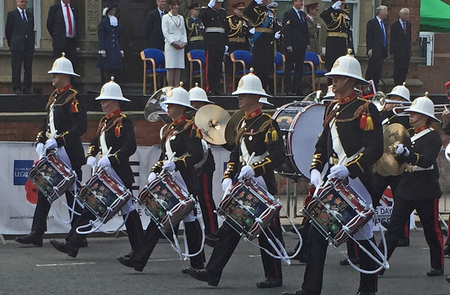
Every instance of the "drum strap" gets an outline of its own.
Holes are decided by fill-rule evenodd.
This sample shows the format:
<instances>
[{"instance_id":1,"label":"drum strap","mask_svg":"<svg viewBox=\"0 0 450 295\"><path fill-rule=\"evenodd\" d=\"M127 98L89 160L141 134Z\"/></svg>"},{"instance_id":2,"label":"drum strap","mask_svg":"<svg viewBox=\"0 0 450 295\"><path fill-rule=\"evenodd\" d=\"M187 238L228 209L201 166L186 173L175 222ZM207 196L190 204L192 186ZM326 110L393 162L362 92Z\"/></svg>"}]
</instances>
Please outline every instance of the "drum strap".
<instances>
[{"instance_id":1,"label":"drum strap","mask_svg":"<svg viewBox=\"0 0 450 295\"><path fill-rule=\"evenodd\" d=\"M241 142L240 146L241 154L241 162L244 162L249 165L256 162L261 161L266 157L267 157L269 153L267 151L261 155L256 155L251 159L251 163L249 163L250 158L251 154L249 152L245 142L244 137L241 137ZM243 121L241 127L239 128L243 128L245 125L245 121Z\"/></svg>"},{"instance_id":2,"label":"drum strap","mask_svg":"<svg viewBox=\"0 0 450 295\"><path fill-rule=\"evenodd\" d=\"M106 153L107 153L109 149L107 144L106 142L106 138L105 133L102 129L100 137L100 143L102 155L106 155Z\"/></svg>"},{"instance_id":3,"label":"drum strap","mask_svg":"<svg viewBox=\"0 0 450 295\"><path fill-rule=\"evenodd\" d=\"M338 164L340 164L344 165L349 162L355 159L364 149L364 147L363 147L358 151L356 153L349 157L348 158L340 140L339 135L338 133L335 119L333 118L329 123L332 140L332 147L333 149L336 153L338 157ZM330 160L332 159L330 156ZM334 163L329 163L332 164Z\"/></svg>"},{"instance_id":4,"label":"drum strap","mask_svg":"<svg viewBox=\"0 0 450 295\"><path fill-rule=\"evenodd\" d=\"M167 159L172 159L174 154L174 153L171 147L170 140L171 136L170 135L166 138L165 145L166 155Z\"/></svg>"},{"instance_id":5,"label":"drum strap","mask_svg":"<svg viewBox=\"0 0 450 295\"><path fill-rule=\"evenodd\" d=\"M49 122L50 134L54 137L56 134L56 129L54 119L54 102L53 102L50 107L49 110Z\"/></svg>"},{"instance_id":6,"label":"drum strap","mask_svg":"<svg viewBox=\"0 0 450 295\"><path fill-rule=\"evenodd\" d=\"M426 171L435 169L434 168L434 164L428 167L420 167L416 165L409 166L407 169L408 173L409 172ZM414 144L416 140L420 138L425 135L434 130L434 129L430 127L428 128L423 130L418 133L414 134L411 138L412 145L413 144Z\"/></svg>"}]
</instances>

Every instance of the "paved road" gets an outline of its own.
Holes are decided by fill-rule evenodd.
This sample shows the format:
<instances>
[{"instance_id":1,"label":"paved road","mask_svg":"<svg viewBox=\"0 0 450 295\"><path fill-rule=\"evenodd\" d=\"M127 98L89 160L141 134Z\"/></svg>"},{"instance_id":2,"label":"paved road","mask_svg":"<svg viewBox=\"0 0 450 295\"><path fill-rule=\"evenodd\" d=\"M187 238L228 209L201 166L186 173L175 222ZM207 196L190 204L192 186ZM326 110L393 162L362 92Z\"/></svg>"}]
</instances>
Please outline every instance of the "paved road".
<instances>
[{"instance_id":1,"label":"paved road","mask_svg":"<svg viewBox=\"0 0 450 295\"><path fill-rule=\"evenodd\" d=\"M149 263L142 273L124 267L118 263L115 257L129 251L129 245L126 237L95 237L89 239L89 247L81 249L77 258L73 259L62 253L56 252L46 239L42 248L34 248L18 244L11 240L7 240L7 246L0 246L0 294L134 294L171 295L212 294L216 295L227 294L280 294L285 290L295 290L300 286L305 266L296 261L289 266L283 266L284 278L284 286L273 289L257 289L254 284L262 278L262 267L258 249L242 240L234 255L225 269L219 287L210 287L205 283L199 282L180 272L182 268L188 265L188 261L180 261L167 242L162 242L157 246ZM450 272L450 266L444 276L436 277L427 277L426 272L429 268L429 253L421 229L411 232L411 246L397 249L390 262L391 266L379 280L379 295L435 295L450 294L450 284L444 279ZM338 261L343 258L341 251L346 249L342 247L338 249L329 248L325 269L324 295L333 294L341 295L356 294L359 274L348 266L340 266ZM285 240L288 250L292 249L296 243L295 236L291 233L286 233ZM210 256L211 248L206 247L206 255ZM450 259L446 257L446 262L450 264Z\"/></svg>"}]
</instances>

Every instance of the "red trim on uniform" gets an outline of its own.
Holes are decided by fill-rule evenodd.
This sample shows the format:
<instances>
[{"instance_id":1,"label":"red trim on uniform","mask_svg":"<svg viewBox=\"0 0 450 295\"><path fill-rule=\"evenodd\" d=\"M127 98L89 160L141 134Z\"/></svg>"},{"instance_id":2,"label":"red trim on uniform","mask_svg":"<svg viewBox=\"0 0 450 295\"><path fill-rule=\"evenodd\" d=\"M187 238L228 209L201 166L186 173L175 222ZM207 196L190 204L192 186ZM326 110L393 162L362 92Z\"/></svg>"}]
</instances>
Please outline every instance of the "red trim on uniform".
<instances>
[{"instance_id":1,"label":"red trim on uniform","mask_svg":"<svg viewBox=\"0 0 450 295\"><path fill-rule=\"evenodd\" d=\"M434 213L433 211L434 219L433 217L434 223L434 229L438 239L442 247L441 263L441 267L444 267L444 260L443 245L444 247L442 233L441 231L439 219L439 198L435 198L433 199L433 203Z\"/></svg>"},{"instance_id":2,"label":"red trim on uniform","mask_svg":"<svg viewBox=\"0 0 450 295\"><path fill-rule=\"evenodd\" d=\"M208 77L209 69L209 62L208 64L209 56L209 50L205 50L205 82L206 86L205 89L207 94L210 90Z\"/></svg>"},{"instance_id":3,"label":"red trim on uniform","mask_svg":"<svg viewBox=\"0 0 450 295\"><path fill-rule=\"evenodd\" d=\"M109 119L119 114L120 112L121 114L121 109L119 109L115 110L116 111L109 113L107 116L106 114L106 119Z\"/></svg>"},{"instance_id":4,"label":"red trim on uniform","mask_svg":"<svg viewBox=\"0 0 450 295\"><path fill-rule=\"evenodd\" d=\"M211 228L211 234L215 234L215 233L217 229L214 221L215 219L213 211L213 207L211 204L210 199L211 201L211 197L209 194L208 177L206 173L202 173L203 189L203 195L207 210L206 214L208 215L209 225L210 230Z\"/></svg>"},{"instance_id":5,"label":"red trim on uniform","mask_svg":"<svg viewBox=\"0 0 450 295\"><path fill-rule=\"evenodd\" d=\"M57 91L58 94L68 90L72 88L72 86L73 85L70 84L66 85L66 86L62 88L58 88Z\"/></svg>"},{"instance_id":6,"label":"red trim on uniform","mask_svg":"<svg viewBox=\"0 0 450 295\"><path fill-rule=\"evenodd\" d=\"M181 123L185 121L186 120L186 116L184 116L180 117L180 118L173 121L173 125L176 125Z\"/></svg>"},{"instance_id":7,"label":"red trim on uniform","mask_svg":"<svg viewBox=\"0 0 450 295\"><path fill-rule=\"evenodd\" d=\"M339 98L339 100L338 100L340 104L344 104L349 102L356 98L357 96L356 92L351 93L350 95L343 98Z\"/></svg>"},{"instance_id":8,"label":"red trim on uniform","mask_svg":"<svg viewBox=\"0 0 450 295\"><path fill-rule=\"evenodd\" d=\"M247 119L251 119L262 113L262 109L260 108L259 108L254 111L250 113L245 115L246 120Z\"/></svg>"},{"instance_id":9,"label":"red trim on uniform","mask_svg":"<svg viewBox=\"0 0 450 295\"><path fill-rule=\"evenodd\" d=\"M430 126L427 125L425 125L416 129L413 130L415 131L413 132L418 133L428 128Z\"/></svg>"}]
</instances>

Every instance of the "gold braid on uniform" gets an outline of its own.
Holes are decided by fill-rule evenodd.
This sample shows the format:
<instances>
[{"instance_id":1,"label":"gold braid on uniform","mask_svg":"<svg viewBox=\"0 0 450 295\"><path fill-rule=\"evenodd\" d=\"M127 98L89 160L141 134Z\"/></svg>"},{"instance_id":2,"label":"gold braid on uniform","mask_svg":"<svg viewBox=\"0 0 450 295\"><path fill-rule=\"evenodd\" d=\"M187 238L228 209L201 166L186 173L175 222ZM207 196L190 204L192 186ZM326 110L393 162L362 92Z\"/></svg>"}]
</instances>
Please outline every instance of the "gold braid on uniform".
<instances>
[{"instance_id":1,"label":"gold braid on uniform","mask_svg":"<svg viewBox=\"0 0 450 295\"><path fill-rule=\"evenodd\" d=\"M55 103L60 99L56 96L57 94L57 90L54 91L50 96L46 106L46 110L49 110L51 105L55 102L54 106L62 106L70 102L71 104L71 113L79 113L78 106L79 103L75 96L79 93L76 90L72 88L68 90L72 92L72 93L68 95L64 101L65 102L59 103Z\"/></svg>"},{"instance_id":2,"label":"gold braid on uniform","mask_svg":"<svg viewBox=\"0 0 450 295\"><path fill-rule=\"evenodd\" d=\"M333 22L327 24L327 28L329 31L333 31L337 29L337 28L341 26L341 25L344 20L345 14L343 13L338 13L340 14L336 17L333 12L332 14L331 12L331 18ZM334 26L334 27L331 26L335 25Z\"/></svg>"},{"instance_id":3,"label":"gold braid on uniform","mask_svg":"<svg viewBox=\"0 0 450 295\"><path fill-rule=\"evenodd\" d=\"M262 116L256 120L251 124L248 127L240 128L237 133L236 140L236 144L237 146L242 139L244 135L252 136L264 132L266 132L265 139L265 144L269 144L278 140L278 134L276 130L273 126L273 120L269 115L265 114L263 114L270 118L270 119L261 124L260 129L254 132L247 132L247 130L261 118L263 118ZM239 127L242 123L243 117L239 123L238 125Z\"/></svg>"},{"instance_id":4,"label":"gold braid on uniform","mask_svg":"<svg viewBox=\"0 0 450 295\"><path fill-rule=\"evenodd\" d=\"M120 113L114 117L108 119L105 115L100 121L97 130L97 136L100 136L102 131L105 132L112 128L113 127L115 127L115 134L116 138L121 136L122 122L123 118L126 118L126 114Z\"/></svg>"},{"instance_id":5,"label":"gold braid on uniform","mask_svg":"<svg viewBox=\"0 0 450 295\"><path fill-rule=\"evenodd\" d=\"M329 112L325 119L324 118L323 127L327 126L333 118L336 118L335 121L338 122L350 122L360 117L360 127L362 130L369 131L374 129L373 121L369 109L370 101L365 99L357 98L351 102L341 110L337 108L332 110L331 113L329 110L332 105L334 106L334 104L330 104L327 108L326 112ZM362 100L366 102L358 108L354 113L353 117L346 119L337 119L336 115L337 112L341 112L348 107L357 100Z\"/></svg>"},{"instance_id":6,"label":"gold braid on uniform","mask_svg":"<svg viewBox=\"0 0 450 295\"><path fill-rule=\"evenodd\" d=\"M157 173L155 174L159 174L162 170L162 167L164 163L165 162L161 160L157 162L152 166L151 171L152 172Z\"/></svg>"},{"instance_id":7,"label":"gold braid on uniform","mask_svg":"<svg viewBox=\"0 0 450 295\"><path fill-rule=\"evenodd\" d=\"M194 119L189 119L191 120L186 120L186 122L182 129L181 130L177 130L175 124L174 126L173 122L165 129L161 138L161 142L164 143L166 142L167 137L173 133L175 130L177 134L182 132L183 131L189 129L187 128L192 128L192 125L194 125Z\"/></svg>"},{"instance_id":8,"label":"gold braid on uniform","mask_svg":"<svg viewBox=\"0 0 450 295\"><path fill-rule=\"evenodd\" d=\"M197 23L195 22L192 23L192 26L189 26L189 24L188 19L190 18L186 18L185 24L189 34L188 35L187 37L190 38L194 32L194 27L197 26ZM195 29L196 34L198 35L197 29Z\"/></svg>"},{"instance_id":9,"label":"gold braid on uniform","mask_svg":"<svg viewBox=\"0 0 450 295\"><path fill-rule=\"evenodd\" d=\"M244 15L243 19L244 18L246 20L254 27L260 26L264 21L267 15L267 12L265 11L261 11L259 10L259 6L257 6L253 8L253 10L257 16L257 18L255 22L254 22L249 18Z\"/></svg>"},{"instance_id":10,"label":"gold braid on uniform","mask_svg":"<svg viewBox=\"0 0 450 295\"><path fill-rule=\"evenodd\" d=\"M229 178L231 178L231 175L234 169L235 163L231 162L232 163L227 163L227 166L222 179Z\"/></svg>"},{"instance_id":11,"label":"gold braid on uniform","mask_svg":"<svg viewBox=\"0 0 450 295\"><path fill-rule=\"evenodd\" d=\"M44 131L41 131L37 134L35 142L38 143L45 140L44 135Z\"/></svg>"},{"instance_id":12,"label":"gold braid on uniform","mask_svg":"<svg viewBox=\"0 0 450 295\"><path fill-rule=\"evenodd\" d=\"M237 36L240 31L241 26L242 28L242 20L239 20L237 24L235 25L234 25L232 20L232 16L227 16L228 21L230 28L230 34L229 32L228 37L232 37Z\"/></svg>"}]
</instances>

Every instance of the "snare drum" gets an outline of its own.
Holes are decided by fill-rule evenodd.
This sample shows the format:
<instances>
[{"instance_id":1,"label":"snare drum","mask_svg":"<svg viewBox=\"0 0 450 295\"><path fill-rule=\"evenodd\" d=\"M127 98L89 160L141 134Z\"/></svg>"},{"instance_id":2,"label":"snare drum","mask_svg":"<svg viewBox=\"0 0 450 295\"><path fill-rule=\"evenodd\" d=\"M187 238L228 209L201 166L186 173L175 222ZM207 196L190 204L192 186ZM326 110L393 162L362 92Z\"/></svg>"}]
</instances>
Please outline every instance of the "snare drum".
<instances>
[{"instance_id":1,"label":"snare drum","mask_svg":"<svg viewBox=\"0 0 450 295\"><path fill-rule=\"evenodd\" d=\"M108 222L131 198L132 196L131 192L123 185L118 181L112 177L103 169L99 168L85 184L83 184L78 193L81 200L88 210L104 223Z\"/></svg>"},{"instance_id":2,"label":"snare drum","mask_svg":"<svg viewBox=\"0 0 450 295\"><path fill-rule=\"evenodd\" d=\"M53 203L59 196L63 194L72 187L76 179L76 175L74 171L65 164L57 155L54 151L48 151L40 160L33 165L29 172L29 178L44 195L50 203Z\"/></svg>"},{"instance_id":3,"label":"snare drum","mask_svg":"<svg viewBox=\"0 0 450 295\"><path fill-rule=\"evenodd\" d=\"M138 199L145 207L145 209L155 223L166 232L170 232L172 226L176 226L180 222L194 209L195 203L189 194L177 180L168 172L164 172L158 176L144 187L144 188L139 194Z\"/></svg>"},{"instance_id":4,"label":"snare drum","mask_svg":"<svg viewBox=\"0 0 450 295\"><path fill-rule=\"evenodd\" d=\"M250 240L252 240L259 236L262 230L269 226L275 216L280 211L281 206L273 197L270 193L255 182L249 179L237 181L227 194L223 198L218 207L218 214L224 216L226 222L238 232Z\"/></svg>"},{"instance_id":5,"label":"snare drum","mask_svg":"<svg viewBox=\"0 0 450 295\"><path fill-rule=\"evenodd\" d=\"M358 231L361 227L367 223L374 214L374 210L368 207L364 201L344 180L333 179L327 181L323 187L319 189L317 193L303 211L307 214L313 224L325 238L330 240L335 248L348 240L348 238Z\"/></svg>"}]
</instances>

